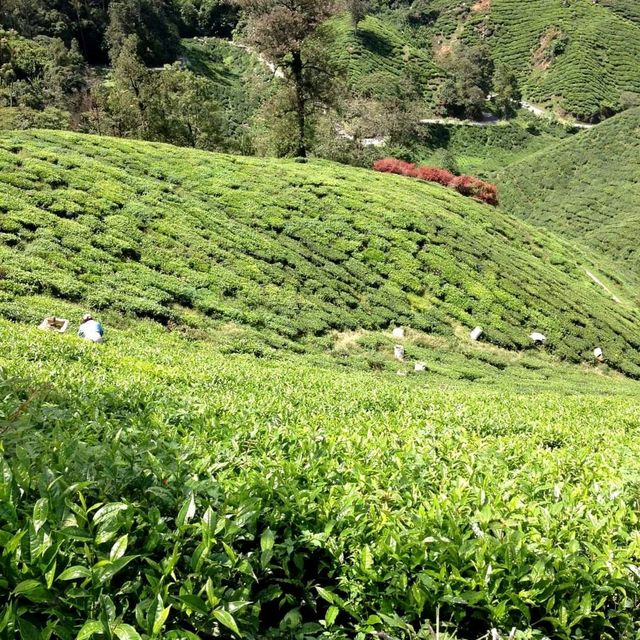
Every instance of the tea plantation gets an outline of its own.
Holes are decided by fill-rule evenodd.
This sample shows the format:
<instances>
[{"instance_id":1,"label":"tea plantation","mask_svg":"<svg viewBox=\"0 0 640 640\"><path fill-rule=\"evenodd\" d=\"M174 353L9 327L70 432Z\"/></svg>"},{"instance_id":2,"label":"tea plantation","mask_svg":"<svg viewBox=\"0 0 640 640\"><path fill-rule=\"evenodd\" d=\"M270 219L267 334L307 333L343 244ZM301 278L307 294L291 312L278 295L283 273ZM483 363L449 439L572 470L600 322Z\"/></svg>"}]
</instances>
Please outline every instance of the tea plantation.
<instances>
[{"instance_id":1,"label":"tea plantation","mask_svg":"<svg viewBox=\"0 0 640 640\"><path fill-rule=\"evenodd\" d=\"M640 478L640 407L637 384L556 364L549 380L517 383L508 373L492 386L446 382L434 377L386 375L312 365L299 357L263 361L246 355L221 355L216 348L164 330L152 321L134 320L124 330L110 327L105 345L86 344L71 335L48 335L29 325L0 320L0 635L4 638L157 638L340 639L479 638L494 628L514 638L635 638L638 631L639 582L638 485Z\"/></svg>"},{"instance_id":2,"label":"tea plantation","mask_svg":"<svg viewBox=\"0 0 640 640\"><path fill-rule=\"evenodd\" d=\"M421 47L411 42L411 37L395 27L391 21L369 15L359 25L355 32L349 16L342 14L331 20L327 26L334 39L334 45L331 52L336 68L345 70L351 89L355 95L362 95L372 98L391 98L413 92L429 104L433 103L435 89L440 79L444 78L444 72L435 65L430 54Z\"/></svg>"},{"instance_id":3,"label":"tea plantation","mask_svg":"<svg viewBox=\"0 0 640 640\"><path fill-rule=\"evenodd\" d=\"M640 25L638 21L638 3L627 0L612 0L595 2L591 0L538 0L527 2L519 0L496 0L462 3L456 0L436 0L431 5L435 21L424 28L439 40L440 45L461 40L473 44L486 41L491 48L494 61L507 65L517 74L526 99L556 109L561 113L569 113L584 121L596 121L622 109L624 92L640 93Z\"/></svg>"},{"instance_id":4,"label":"tea plantation","mask_svg":"<svg viewBox=\"0 0 640 640\"><path fill-rule=\"evenodd\" d=\"M636 278L640 275L640 251L637 240L637 232L640 227L640 109L634 109L621 114L594 128L512 165L497 174L503 206L509 211L531 222L563 235L589 244L594 250L594 257L605 255L617 259L621 269L633 273Z\"/></svg>"},{"instance_id":5,"label":"tea plantation","mask_svg":"<svg viewBox=\"0 0 640 640\"><path fill-rule=\"evenodd\" d=\"M637 327L640 316L630 291L603 260L599 266L577 248L440 186L319 161L300 163L225 156L153 144L51 132L3 133L0 146L0 313L14 320L38 322L45 313L61 314L54 303L47 309L33 303L33 296L43 295L98 311L109 310L129 317L150 318L198 338L222 334L229 337L228 350L261 354L265 348L317 353L333 346L332 332L377 331L400 323L422 332L449 337L482 325L486 342L507 349L530 348L529 332L537 330L548 336L548 350L557 357L575 362L591 361L594 346L602 346L610 366L633 377L640 374ZM598 287L586 274L587 269L599 276L611 291Z\"/></svg>"},{"instance_id":6,"label":"tea plantation","mask_svg":"<svg viewBox=\"0 0 640 640\"><path fill-rule=\"evenodd\" d=\"M552 146L575 132L572 128L543 120L535 116L521 112L516 119L493 126L470 126L466 123L454 124L424 124L428 142L416 153L422 163L435 166L445 166L453 160L457 169L461 172L484 178L492 178L494 173L517 161L525 159L534 153Z\"/></svg>"}]
</instances>

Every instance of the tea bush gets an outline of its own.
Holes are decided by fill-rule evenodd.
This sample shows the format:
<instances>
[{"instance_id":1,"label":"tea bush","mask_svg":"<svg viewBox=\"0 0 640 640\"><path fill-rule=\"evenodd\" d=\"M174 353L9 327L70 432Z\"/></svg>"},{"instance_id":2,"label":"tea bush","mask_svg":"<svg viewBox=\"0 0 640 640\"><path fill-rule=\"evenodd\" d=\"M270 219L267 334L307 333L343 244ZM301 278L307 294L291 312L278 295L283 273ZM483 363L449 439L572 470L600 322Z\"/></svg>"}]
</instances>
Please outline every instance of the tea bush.
<instances>
[{"instance_id":1,"label":"tea bush","mask_svg":"<svg viewBox=\"0 0 640 640\"><path fill-rule=\"evenodd\" d=\"M636 384L530 358L527 369L510 368L491 385L445 382L440 373L472 380L479 372L465 356L431 347L426 377L338 371L331 364L223 355L214 347L167 333L149 322L135 321L125 329L110 328L107 342L100 347L0 319L0 635L4 638L184 638L365 639L377 633L393 639L430 637L434 628L468 638L515 627L518 638L633 638L638 631L639 541L637 533L640 409ZM384 361L370 350L386 347L384 339L365 339L369 368L384 369ZM486 370L506 365L505 354L484 352Z\"/></svg>"}]
</instances>

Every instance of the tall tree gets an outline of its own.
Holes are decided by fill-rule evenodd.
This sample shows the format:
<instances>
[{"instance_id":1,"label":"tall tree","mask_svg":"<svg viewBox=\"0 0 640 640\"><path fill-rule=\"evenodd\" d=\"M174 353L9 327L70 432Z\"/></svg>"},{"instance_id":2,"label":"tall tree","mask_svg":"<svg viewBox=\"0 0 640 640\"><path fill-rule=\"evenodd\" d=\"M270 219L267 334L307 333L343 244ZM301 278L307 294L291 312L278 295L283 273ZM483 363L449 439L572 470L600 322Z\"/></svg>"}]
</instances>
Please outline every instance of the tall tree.
<instances>
[{"instance_id":1,"label":"tall tree","mask_svg":"<svg viewBox=\"0 0 640 640\"><path fill-rule=\"evenodd\" d=\"M347 0L346 4L351 18L353 29L357 32L359 23L362 22L367 15L370 9L370 4L369 0Z\"/></svg>"},{"instance_id":2,"label":"tall tree","mask_svg":"<svg viewBox=\"0 0 640 640\"><path fill-rule=\"evenodd\" d=\"M449 73L449 77L442 85L439 96L440 105L447 114L458 117L481 118L484 105L488 94L491 90L491 81L493 73L493 64L487 48L483 46L469 48L459 45L443 62L443 66Z\"/></svg>"},{"instance_id":3,"label":"tall tree","mask_svg":"<svg viewBox=\"0 0 640 640\"><path fill-rule=\"evenodd\" d=\"M520 102L522 97L515 74L505 65L497 65L493 79L493 88L494 100L501 114L507 118L515 114L520 105Z\"/></svg>"},{"instance_id":4,"label":"tall tree","mask_svg":"<svg viewBox=\"0 0 640 640\"><path fill-rule=\"evenodd\" d=\"M247 21L247 36L249 41L268 62L283 70L285 79L293 88L297 135L296 154L301 157L307 157L307 119L308 109L317 90L331 75L330 65L318 55L321 51L319 47L307 46L316 34L323 22L337 10L337 4L330 0L236 0Z\"/></svg>"}]
</instances>

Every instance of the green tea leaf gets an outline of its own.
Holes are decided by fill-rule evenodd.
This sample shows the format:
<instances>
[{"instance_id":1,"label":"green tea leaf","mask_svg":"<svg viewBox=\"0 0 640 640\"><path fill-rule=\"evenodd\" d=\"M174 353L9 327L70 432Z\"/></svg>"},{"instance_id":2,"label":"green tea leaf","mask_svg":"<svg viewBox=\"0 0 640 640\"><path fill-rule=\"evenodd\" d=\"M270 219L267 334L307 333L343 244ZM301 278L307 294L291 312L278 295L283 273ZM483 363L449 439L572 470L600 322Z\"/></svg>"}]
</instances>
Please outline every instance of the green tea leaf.
<instances>
[{"instance_id":1,"label":"green tea leaf","mask_svg":"<svg viewBox=\"0 0 640 640\"><path fill-rule=\"evenodd\" d=\"M109 503L101 507L93 516L93 524L96 525L107 522L116 517L121 511L125 511L129 508L127 504L120 502L116 502L114 503Z\"/></svg>"},{"instance_id":2,"label":"green tea leaf","mask_svg":"<svg viewBox=\"0 0 640 640\"><path fill-rule=\"evenodd\" d=\"M142 640L142 639L138 632L131 626L123 623L119 623L114 626L113 631L119 640Z\"/></svg>"},{"instance_id":3,"label":"green tea leaf","mask_svg":"<svg viewBox=\"0 0 640 640\"><path fill-rule=\"evenodd\" d=\"M274 546L275 539L274 534L270 529L266 529L263 533L260 539L260 543L262 552L267 552L272 550Z\"/></svg>"},{"instance_id":4,"label":"green tea leaf","mask_svg":"<svg viewBox=\"0 0 640 640\"><path fill-rule=\"evenodd\" d=\"M192 610L206 615L210 613L210 611L205 602L202 601L198 596L191 594L184 594L186 595L177 596L177 600L185 604L188 608Z\"/></svg>"},{"instance_id":5,"label":"green tea leaf","mask_svg":"<svg viewBox=\"0 0 640 640\"><path fill-rule=\"evenodd\" d=\"M333 625L339 613L338 607L332 605L328 609L325 615L325 622L328 627Z\"/></svg>"},{"instance_id":6,"label":"green tea leaf","mask_svg":"<svg viewBox=\"0 0 640 640\"><path fill-rule=\"evenodd\" d=\"M223 625L228 628L241 638L241 635L238 628L234 618L230 613L222 609L215 609L213 613L216 619Z\"/></svg>"},{"instance_id":7,"label":"green tea leaf","mask_svg":"<svg viewBox=\"0 0 640 640\"><path fill-rule=\"evenodd\" d=\"M90 620L85 623L76 637L76 640L87 640L97 633L102 633L102 623L98 621L94 621Z\"/></svg>"},{"instance_id":8,"label":"green tea leaf","mask_svg":"<svg viewBox=\"0 0 640 640\"><path fill-rule=\"evenodd\" d=\"M36 534L45 523L47 518L48 512L48 500L45 498L41 498L34 504L33 515L33 524Z\"/></svg>"},{"instance_id":9,"label":"green tea leaf","mask_svg":"<svg viewBox=\"0 0 640 640\"><path fill-rule=\"evenodd\" d=\"M87 568L83 566L79 565L74 565L76 566L69 567L58 576L58 580L64 581L68 580L72 580L80 578L89 578L91 575L91 571Z\"/></svg>"},{"instance_id":10,"label":"green tea leaf","mask_svg":"<svg viewBox=\"0 0 640 640\"><path fill-rule=\"evenodd\" d=\"M191 520L195 514L196 508L194 494L191 492L189 496L182 506L177 517L176 522L177 527L181 528Z\"/></svg>"},{"instance_id":11,"label":"green tea leaf","mask_svg":"<svg viewBox=\"0 0 640 640\"><path fill-rule=\"evenodd\" d=\"M117 560L122 557L125 553L127 548L128 542L128 536L129 535L125 534L115 542L111 549L110 554L110 560L113 561Z\"/></svg>"}]
</instances>

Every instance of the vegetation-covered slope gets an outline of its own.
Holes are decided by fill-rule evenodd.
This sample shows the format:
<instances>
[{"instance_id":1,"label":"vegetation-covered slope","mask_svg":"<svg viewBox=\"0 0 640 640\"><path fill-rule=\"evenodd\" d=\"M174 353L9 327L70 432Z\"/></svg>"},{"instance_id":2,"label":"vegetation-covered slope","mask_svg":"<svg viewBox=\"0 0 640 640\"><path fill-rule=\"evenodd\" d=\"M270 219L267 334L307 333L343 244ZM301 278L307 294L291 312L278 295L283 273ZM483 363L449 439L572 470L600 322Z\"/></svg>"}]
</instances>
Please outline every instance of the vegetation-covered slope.
<instances>
[{"instance_id":1,"label":"vegetation-covered slope","mask_svg":"<svg viewBox=\"0 0 640 640\"><path fill-rule=\"evenodd\" d=\"M279 363L242 356L222 356L202 342L189 341L148 322L136 321L124 332L109 327L108 341L99 346L0 320L0 632L11 638L107 638L182 640L243 637L249 640L344 640L380 634L398 640L456 632L456 638L478 638L496 628L505 636L515 627L515 639L633 637L637 628L637 487L640 457L637 384L613 382L591 373L567 385L568 366L558 368L546 387L520 395L505 378L496 387L439 385L431 380L322 369L291 360Z\"/></svg>"},{"instance_id":2,"label":"vegetation-covered slope","mask_svg":"<svg viewBox=\"0 0 640 640\"><path fill-rule=\"evenodd\" d=\"M640 226L640 109L632 109L557 145L512 165L497 174L503 205L510 212L535 224L587 244L597 252L593 256L607 255L618 260L621 266L640 277L640 249L638 245L638 230Z\"/></svg>"},{"instance_id":3,"label":"vegetation-covered slope","mask_svg":"<svg viewBox=\"0 0 640 640\"><path fill-rule=\"evenodd\" d=\"M615 2L599 3L588 0L536 0L532 2L517 0L492 0L464 3L453 0L440 0L432 5L433 24L428 25L428 30L435 35L444 34L447 43L459 40L475 43L483 41L490 45L495 63L505 64L517 73L526 99L555 107L585 120L597 119L621 108L625 92L640 93L640 25L633 21L638 3Z\"/></svg>"},{"instance_id":4,"label":"vegetation-covered slope","mask_svg":"<svg viewBox=\"0 0 640 640\"><path fill-rule=\"evenodd\" d=\"M431 54L411 42L410 37L400 31L389 21L373 16L366 17L354 31L349 15L342 14L331 20L329 28L334 38L334 46L331 54L337 67L346 71L351 90L356 94L374 98L404 97L409 100L412 92L430 102L434 99L433 91L439 79L445 74L434 64Z\"/></svg>"},{"instance_id":5,"label":"vegetation-covered slope","mask_svg":"<svg viewBox=\"0 0 640 640\"><path fill-rule=\"evenodd\" d=\"M424 154L419 158L423 162L437 166L448 166L452 161L460 172L488 178L495 172L536 152L554 145L571 134L564 126L544 121L532 115L523 115L517 119L490 126L473 126L466 123L454 124L424 124L426 141L419 150Z\"/></svg>"},{"instance_id":6,"label":"vegetation-covered slope","mask_svg":"<svg viewBox=\"0 0 640 640\"><path fill-rule=\"evenodd\" d=\"M260 332L262 343L299 349L311 344L322 345L331 330L381 329L398 322L431 333L451 335L455 326L484 326L486 340L507 348L527 347L532 329L544 332L555 354L577 361L590 358L591 350L600 343L615 367L631 374L640 373L636 331L638 312L631 304L614 305L609 294L586 277L585 267L601 275L624 301L626 292L589 260L552 237L502 213L437 186L321 162L272 161L215 155L167 146L69 134L40 132L6 134L0 139L1 311L18 319L38 320L28 306L28 296L45 294L98 309L108 309L203 330L212 327L242 327Z\"/></svg>"},{"instance_id":7,"label":"vegetation-covered slope","mask_svg":"<svg viewBox=\"0 0 640 640\"><path fill-rule=\"evenodd\" d=\"M600 4L610 9L619 15L637 23L640 24L640 6L636 0L599 0L599 4Z\"/></svg>"}]
</instances>

